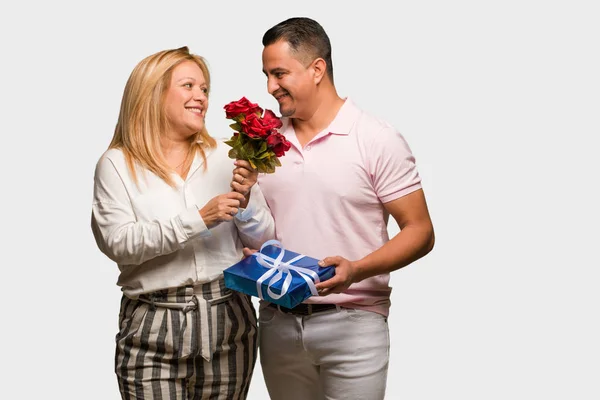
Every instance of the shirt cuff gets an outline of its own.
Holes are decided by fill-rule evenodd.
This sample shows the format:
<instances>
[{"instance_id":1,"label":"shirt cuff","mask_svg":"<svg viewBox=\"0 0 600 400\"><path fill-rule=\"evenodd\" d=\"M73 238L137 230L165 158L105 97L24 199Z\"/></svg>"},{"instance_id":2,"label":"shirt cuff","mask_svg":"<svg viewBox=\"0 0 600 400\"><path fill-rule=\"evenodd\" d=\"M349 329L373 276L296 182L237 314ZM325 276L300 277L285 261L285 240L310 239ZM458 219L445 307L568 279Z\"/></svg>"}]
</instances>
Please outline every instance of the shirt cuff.
<instances>
[{"instance_id":1,"label":"shirt cuff","mask_svg":"<svg viewBox=\"0 0 600 400\"><path fill-rule=\"evenodd\" d=\"M256 212L256 201L253 200L256 198L257 194L251 192L250 199L246 207L247 208L240 208L239 207L238 212L235 216L235 218L239 220L239 221L246 222L252 218L252 216L254 216Z\"/></svg>"},{"instance_id":2,"label":"shirt cuff","mask_svg":"<svg viewBox=\"0 0 600 400\"><path fill-rule=\"evenodd\" d=\"M254 208L253 208L249 203L247 208L239 208L237 213L235 216L235 218L243 222L246 222L251 219L255 212Z\"/></svg>"},{"instance_id":3,"label":"shirt cuff","mask_svg":"<svg viewBox=\"0 0 600 400\"><path fill-rule=\"evenodd\" d=\"M194 239L192 238L199 237L210 236L211 234L210 230L208 229L199 213L198 207L196 207L187 209L179 215L181 226L183 230L189 239Z\"/></svg>"}]
</instances>

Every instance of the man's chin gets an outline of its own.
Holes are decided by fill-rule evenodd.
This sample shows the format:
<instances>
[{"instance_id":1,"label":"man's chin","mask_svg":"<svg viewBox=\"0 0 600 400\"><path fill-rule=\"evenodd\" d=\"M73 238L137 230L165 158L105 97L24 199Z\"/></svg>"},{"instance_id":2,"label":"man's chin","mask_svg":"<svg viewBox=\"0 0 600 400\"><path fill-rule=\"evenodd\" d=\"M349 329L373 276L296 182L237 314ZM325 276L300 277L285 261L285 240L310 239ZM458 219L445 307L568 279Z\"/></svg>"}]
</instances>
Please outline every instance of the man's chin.
<instances>
[{"instance_id":1,"label":"man's chin","mask_svg":"<svg viewBox=\"0 0 600 400\"><path fill-rule=\"evenodd\" d=\"M294 109L284 108L280 107L280 112L282 117L292 117L294 114L296 110Z\"/></svg>"}]
</instances>

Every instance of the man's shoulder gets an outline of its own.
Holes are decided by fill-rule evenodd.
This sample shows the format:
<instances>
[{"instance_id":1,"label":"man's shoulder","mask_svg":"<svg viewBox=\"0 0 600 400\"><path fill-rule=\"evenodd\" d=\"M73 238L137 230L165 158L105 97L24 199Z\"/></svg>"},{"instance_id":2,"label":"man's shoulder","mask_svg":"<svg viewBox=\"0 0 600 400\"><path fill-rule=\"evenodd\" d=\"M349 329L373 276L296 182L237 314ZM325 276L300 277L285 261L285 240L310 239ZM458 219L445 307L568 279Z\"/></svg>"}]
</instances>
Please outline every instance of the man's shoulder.
<instances>
[{"instance_id":1,"label":"man's shoulder","mask_svg":"<svg viewBox=\"0 0 600 400\"><path fill-rule=\"evenodd\" d=\"M369 149L368 151L396 152L407 147L406 139L398 129L387 120L380 117L368 111L360 109L360 113L354 124L353 131L358 143L363 147Z\"/></svg>"},{"instance_id":2,"label":"man's shoulder","mask_svg":"<svg viewBox=\"0 0 600 400\"><path fill-rule=\"evenodd\" d=\"M352 114L355 114L355 121L354 128L358 135L370 137L384 130L396 130L388 121L377 116L369 111L365 110L352 101L351 105L353 109Z\"/></svg>"},{"instance_id":3,"label":"man's shoulder","mask_svg":"<svg viewBox=\"0 0 600 400\"><path fill-rule=\"evenodd\" d=\"M388 128L394 129L394 127L387 121L367 112L363 112L357 120L357 124L359 124L359 127L364 129L367 128L372 131L375 130L380 130Z\"/></svg>"},{"instance_id":4,"label":"man's shoulder","mask_svg":"<svg viewBox=\"0 0 600 400\"><path fill-rule=\"evenodd\" d=\"M368 112L363 111L359 117L357 118L353 129L359 141L365 143L370 143L379 141L385 137L399 135L397 129L387 121Z\"/></svg>"}]
</instances>

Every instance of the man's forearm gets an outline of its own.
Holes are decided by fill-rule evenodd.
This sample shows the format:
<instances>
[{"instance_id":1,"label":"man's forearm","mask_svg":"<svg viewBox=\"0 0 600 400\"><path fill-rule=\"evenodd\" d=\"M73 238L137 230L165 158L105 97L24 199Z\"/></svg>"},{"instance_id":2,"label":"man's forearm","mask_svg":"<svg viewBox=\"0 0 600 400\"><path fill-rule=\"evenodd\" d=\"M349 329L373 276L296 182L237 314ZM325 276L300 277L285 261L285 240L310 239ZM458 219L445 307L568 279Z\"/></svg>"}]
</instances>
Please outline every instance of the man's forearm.
<instances>
[{"instance_id":1,"label":"man's forearm","mask_svg":"<svg viewBox=\"0 0 600 400\"><path fill-rule=\"evenodd\" d=\"M358 282L369 277L391 272L407 265L421 258L431 251L434 245L435 238L432 225L424 224L423 226L415 225L407 226L379 249L371 253L365 257L354 262L356 270L355 281Z\"/></svg>"}]
</instances>

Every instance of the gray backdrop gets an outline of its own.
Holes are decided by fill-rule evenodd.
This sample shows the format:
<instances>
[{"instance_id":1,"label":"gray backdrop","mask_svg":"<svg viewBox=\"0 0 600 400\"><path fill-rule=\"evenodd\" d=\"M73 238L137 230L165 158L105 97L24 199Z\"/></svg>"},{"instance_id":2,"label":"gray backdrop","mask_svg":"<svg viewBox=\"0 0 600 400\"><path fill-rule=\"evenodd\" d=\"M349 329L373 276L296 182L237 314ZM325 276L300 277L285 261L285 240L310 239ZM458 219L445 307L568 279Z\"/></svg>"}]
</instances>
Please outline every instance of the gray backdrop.
<instances>
[{"instance_id":1,"label":"gray backdrop","mask_svg":"<svg viewBox=\"0 0 600 400\"><path fill-rule=\"evenodd\" d=\"M3 318L0 332L4 365L0 397L7 399L118 399L118 391L112 365L120 292L116 285L117 267L97 250L89 227L94 165L111 140L126 79L138 61L156 51L185 45L208 59L214 84L206 123L213 136L225 138L231 134L221 106L243 96L277 111L276 101L266 93L266 81L261 71L261 34L275 23L292 16L308 16L319 20L332 38L336 85L341 96L351 96L360 107L390 122L405 135L417 159L437 236L436 249L427 257L392 275L391 348L387 398L416 400L599 399L598 254L598 152L600 76L598 6L594 1L376 1L361 2L304 0L300 2L187 1L24 2L0 5L2 139L1 178ZM258 365L248 398L268 399ZM391 223L390 234L399 230Z\"/></svg>"}]
</instances>

